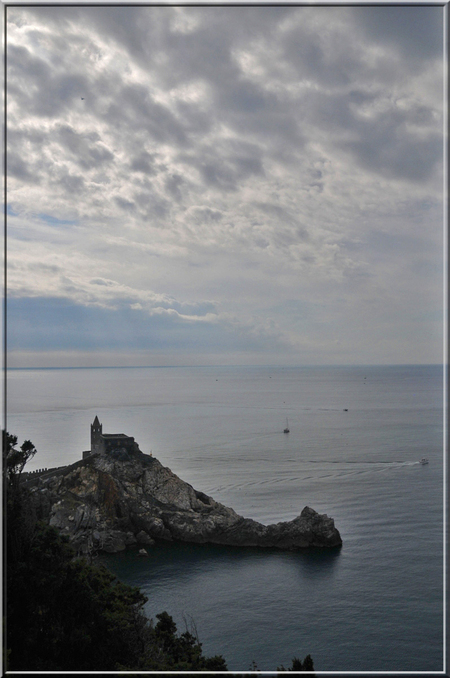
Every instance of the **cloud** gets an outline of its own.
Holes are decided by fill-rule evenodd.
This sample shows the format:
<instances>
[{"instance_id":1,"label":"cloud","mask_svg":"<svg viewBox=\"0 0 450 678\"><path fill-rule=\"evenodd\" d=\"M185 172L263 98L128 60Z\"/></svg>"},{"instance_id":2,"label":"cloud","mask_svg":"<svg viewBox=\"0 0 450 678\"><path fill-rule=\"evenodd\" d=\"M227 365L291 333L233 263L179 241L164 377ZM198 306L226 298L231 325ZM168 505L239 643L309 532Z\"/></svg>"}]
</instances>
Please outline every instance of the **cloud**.
<instances>
[{"instance_id":1,"label":"cloud","mask_svg":"<svg viewBox=\"0 0 450 678\"><path fill-rule=\"evenodd\" d=\"M433 59L443 57L443 46L441 41L437 39L443 27L443 6L372 6L363 8L354 6L351 11L359 25L370 40L374 40L404 54L407 59L415 63L424 59Z\"/></svg>"},{"instance_id":2,"label":"cloud","mask_svg":"<svg viewBox=\"0 0 450 678\"><path fill-rule=\"evenodd\" d=\"M158 172L154 166L154 156L150 155L147 151L142 152L131 161L130 165L130 169L135 172L141 172L147 175L152 176Z\"/></svg>"},{"instance_id":3,"label":"cloud","mask_svg":"<svg viewBox=\"0 0 450 678\"><path fill-rule=\"evenodd\" d=\"M8 348L14 353L32 351L106 351L125 350L167 352L187 354L191 351L195 353L206 350L213 353L222 353L226 351L256 351L262 348L274 352L279 346L272 325L253 324L249 321L243 325L233 318L225 316L221 321L213 312L197 316L199 309L190 309L195 312L190 315L180 313L172 308L154 307L150 313L144 313L136 305L115 310L77 304L65 299L48 297L44 298L12 298L8 305Z\"/></svg>"},{"instance_id":4,"label":"cloud","mask_svg":"<svg viewBox=\"0 0 450 678\"><path fill-rule=\"evenodd\" d=\"M16 178L21 181L27 183L40 183L39 175L32 172L28 164L18 155L12 151L8 153L8 173L10 177Z\"/></svg>"},{"instance_id":5,"label":"cloud","mask_svg":"<svg viewBox=\"0 0 450 678\"><path fill-rule=\"evenodd\" d=\"M349 141L343 144L342 148L351 152L360 165L381 173L383 172L389 176L417 181L423 181L429 178L437 166L442 166L441 161L443 157L442 140L440 135L434 134L428 139L411 139L404 130L394 128L387 132L383 130L378 135L376 129L368 140Z\"/></svg>"},{"instance_id":6,"label":"cloud","mask_svg":"<svg viewBox=\"0 0 450 678\"><path fill-rule=\"evenodd\" d=\"M296 351L300 362L316 346L336 357L336 348L324 336L341 333L341 346L355 346L347 330L364 318L367 328L357 332L369 355L379 355L370 342L381 328L411 341L412 308L424 319L431 304L435 317L441 303L443 62L442 55L442 7L243 7L12 6L7 8L8 120L8 294L16 300L53 300L46 316L70 343L57 316L72 304L81 325L92 323L100 343L102 325L94 321L96 311L109 324L136 321L140 337L148 327L157 347L173 336L173 351L180 350L184 331L190 352L223 349L265 353ZM144 346L121 329L114 347ZM304 308L321 310L306 322ZM397 355L394 338L385 357ZM17 305L14 324L27 308ZM85 346L81 326L74 335ZM438 342L432 338L434 356L439 354Z\"/></svg>"},{"instance_id":7,"label":"cloud","mask_svg":"<svg viewBox=\"0 0 450 678\"><path fill-rule=\"evenodd\" d=\"M86 90L86 79L82 74L61 72L56 64L50 64L45 60L32 53L25 47L12 44L8 50L8 78L12 84L11 93L14 97L14 106L27 111L29 115L41 117L52 117L63 114L72 103L74 98Z\"/></svg>"},{"instance_id":8,"label":"cloud","mask_svg":"<svg viewBox=\"0 0 450 678\"><path fill-rule=\"evenodd\" d=\"M442 166L442 136L436 127L432 108L422 105L412 104L409 109L405 109L398 100L385 97L384 102L379 99L374 105L374 96L364 96L364 92L352 91L350 97L342 94L334 96L323 93L314 97L313 107L317 113L317 122L333 136L336 147L350 152L358 165L381 175L387 174L391 177L416 181L424 181L432 177L434 171L438 165Z\"/></svg>"},{"instance_id":9,"label":"cloud","mask_svg":"<svg viewBox=\"0 0 450 678\"><path fill-rule=\"evenodd\" d=\"M60 125L55 131L56 136L61 146L68 150L73 160L84 170L88 170L93 169L113 160L114 156L101 142L99 135L95 132L91 132L83 134L77 133L74 129L67 125Z\"/></svg>"}]
</instances>

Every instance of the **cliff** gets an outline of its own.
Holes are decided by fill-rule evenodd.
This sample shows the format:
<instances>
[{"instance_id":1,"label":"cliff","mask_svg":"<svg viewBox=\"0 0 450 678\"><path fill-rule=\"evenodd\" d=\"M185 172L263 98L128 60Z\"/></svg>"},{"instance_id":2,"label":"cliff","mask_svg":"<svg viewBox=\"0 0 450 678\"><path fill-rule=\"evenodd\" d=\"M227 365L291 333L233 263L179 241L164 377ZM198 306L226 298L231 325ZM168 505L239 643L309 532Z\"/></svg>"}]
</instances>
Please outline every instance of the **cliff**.
<instances>
[{"instance_id":1,"label":"cliff","mask_svg":"<svg viewBox=\"0 0 450 678\"><path fill-rule=\"evenodd\" d=\"M179 478L155 458L137 451L129 455L127 460L118 460L107 454L95 454L84 460L38 480L31 489L39 516L64 533L81 553L95 548L114 553L134 544L151 544L157 539L242 546L270 547L293 550L309 547L332 547L342 545L342 540L333 520L306 507L295 520L267 526L238 515L234 510L215 501Z\"/></svg>"}]
</instances>

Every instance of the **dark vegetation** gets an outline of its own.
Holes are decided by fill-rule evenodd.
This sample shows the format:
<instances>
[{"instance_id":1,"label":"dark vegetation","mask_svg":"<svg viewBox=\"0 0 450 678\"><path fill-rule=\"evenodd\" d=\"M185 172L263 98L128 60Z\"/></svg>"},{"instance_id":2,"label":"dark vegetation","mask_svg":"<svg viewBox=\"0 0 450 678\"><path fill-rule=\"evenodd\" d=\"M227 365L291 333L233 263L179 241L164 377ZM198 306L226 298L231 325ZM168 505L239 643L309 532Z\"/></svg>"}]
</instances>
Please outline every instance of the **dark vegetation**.
<instances>
[{"instance_id":1,"label":"dark vegetation","mask_svg":"<svg viewBox=\"0 0 450 678\"><path fill-rule=\"evenodd\" d=\"M147 599L139 589L119 582L104 566L92 565L85 559L77 557L67 540L54 529L37 519L30 494L20 482L22 472L27 462L36 452L33 444L27 440L17 449L17 437L3 431L4 494L5 502L6 603L3 608L6 621L4 668L8 671L165 671L227 671L225 659L220 655L205 657L195 629L178 632L176 624L167 612L156 615L157 623L144 617L144 607ZM291 668L279 667L278 671L313 671L313 663L309 654L303 662L294 657ZM254 663L251 669L259 670Z\"/></svg>"}]
</instances>

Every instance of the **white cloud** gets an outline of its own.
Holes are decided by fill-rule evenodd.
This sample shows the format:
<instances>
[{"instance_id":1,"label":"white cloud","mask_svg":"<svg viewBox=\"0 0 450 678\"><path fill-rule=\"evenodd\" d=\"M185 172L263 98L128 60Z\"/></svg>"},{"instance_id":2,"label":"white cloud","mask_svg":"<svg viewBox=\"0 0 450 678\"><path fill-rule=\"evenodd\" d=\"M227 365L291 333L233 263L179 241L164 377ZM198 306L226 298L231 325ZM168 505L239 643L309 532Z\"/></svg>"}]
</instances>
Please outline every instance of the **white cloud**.
<instances>
[{"instance_id":1,"label":"white cloud","mask_svg":"<svg viewBox=\"0 0 450 678\"><path fill-rule=\"evenodd\" d=\"M293 347L300 360L350 353L390 362L410 343L411 360L440 360L439 321L415 323L420 350L414 347L413 312L441 308L442 188L442 16L432 7L378 12L364 7L60 7L8 7L8 206L12 211L8 225L9 294L16 297L61 297L81 305L120 310L124 305L149 317L159 314L186 325L215 325L239 339L241 333L258 338L260 349ZM321 318L306 323L287 299L322 305ZM384 342L384 353L372 344L380 326L393 338ZM356 346L345 329L364 319ZM331 339L333 332L343 333L339 350Z\"/></svg>"}]
</instances>

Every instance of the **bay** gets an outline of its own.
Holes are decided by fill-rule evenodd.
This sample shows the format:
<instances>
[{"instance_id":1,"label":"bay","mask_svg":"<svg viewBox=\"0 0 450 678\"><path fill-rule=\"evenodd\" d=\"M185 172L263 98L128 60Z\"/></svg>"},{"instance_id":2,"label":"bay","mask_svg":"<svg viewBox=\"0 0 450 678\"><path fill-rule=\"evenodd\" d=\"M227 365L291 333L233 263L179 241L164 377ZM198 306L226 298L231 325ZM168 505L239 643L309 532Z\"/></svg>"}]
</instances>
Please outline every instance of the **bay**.
<instances>
[{"instance_id":1,"label":"bay","mask_svg":"<svg viewBox=\"0 0 450 678\"><path fill-rule=\"evenodd\" d=\"M248 670L253 659L263 671L289 665L293 656L313 655L316 671L441 671L444 658L443 627L443 429L442 368L438 366L361 367L210 367L8 370L7 429L21 439L31 439L39 450L29 470L75 462L90 445L89 426L97 414L106 432L133 434L143 452L150 452L185 481L245 516L267 523L293 519L307 505L334 518L343 539L343 548L327 552L291 553L169 543L149 551L149 559L138 559L134 550L106 558L109 567L125 582L140 586L148 598L146 613L151 617L166 609L181 629L194 622L206 654L224 654L230 670ZM425 455L431 462L424 467L417 462ZM290 434L282 434L288 417Z\"/></svg>"}]
</instances>

